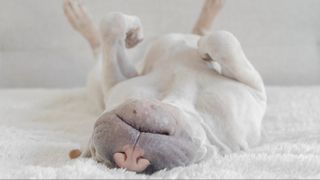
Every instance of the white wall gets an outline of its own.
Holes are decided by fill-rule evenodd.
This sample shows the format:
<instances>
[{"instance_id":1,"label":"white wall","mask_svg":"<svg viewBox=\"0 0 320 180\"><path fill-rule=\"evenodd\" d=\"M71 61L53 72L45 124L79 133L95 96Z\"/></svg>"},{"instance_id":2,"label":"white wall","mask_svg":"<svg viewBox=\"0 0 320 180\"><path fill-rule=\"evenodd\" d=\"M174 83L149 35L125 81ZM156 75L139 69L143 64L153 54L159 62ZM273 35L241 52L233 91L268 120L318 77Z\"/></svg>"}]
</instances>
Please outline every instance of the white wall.
<instances>
[{"instance_id":1,"label":"white wall","mask_svg":"<svg viewBox=\"0 0 320 180\"><path fill-rule=\"evenodd\" d=\"M84 40L70 28L64 17L62 9L62 0L0 0L0 87L67 87L84 86L86 75L93 63L90 50ZM234 33L240 40L248 57L261 73L266 83L274 85L301 85L320 84L320 1L316 0L262 0L258 1L248 0L228 0L218 18L214 28L228 30ZM84 2L92 13L94 19L97 23L103 15L111 11L120 11L137 15L142 19L147 37L153 36L170 32L187 32L191 30L201 8L203 0L85 0Z\"/></svg>"}]
</instances>

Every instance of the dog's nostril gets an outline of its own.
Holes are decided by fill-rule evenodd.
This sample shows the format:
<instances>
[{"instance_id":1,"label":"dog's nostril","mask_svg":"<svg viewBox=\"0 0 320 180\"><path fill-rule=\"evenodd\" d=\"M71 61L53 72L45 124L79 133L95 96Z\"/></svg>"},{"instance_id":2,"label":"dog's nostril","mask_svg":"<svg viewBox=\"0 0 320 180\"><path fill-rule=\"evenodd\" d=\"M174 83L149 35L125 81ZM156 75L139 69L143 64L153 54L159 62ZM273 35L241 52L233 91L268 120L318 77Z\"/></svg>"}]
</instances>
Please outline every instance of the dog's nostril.
<instances>
[{"instance_id":1,"label":"dog's nostril","mask_svg":"<svg viewBox=\"0 0 320 180\"><path fill-rule=\"evenodd\" d=\"M137 114L137 111L135 110L132 111L134 112L132 113Z\"/></svg>"},{"instance_id":2,"label":"dog's nostril","mask_svg":"<svg viewBox=\"0 0 320 180\"><path fill-rule=\"evenodd\" d=\"M144 151L138 147L130 146L129 147L128 145L124 147L125 151L126 152L119 152L114 154L113 156L115 164L120 168L124 168L131 171L139 172L143 172L150 164L149 160L145 159L142 155L144 154Z\"/></svg>"},{"instance_id":3,"label":"dog's nostril","mask_svg":"<svg viewBox=\"0 0 320 180\"><path fill-rule=\"evenodd\" d=\"M128 158L125 152L118 152L121 153L123 156L124 160L128 160L126 159Z\"/></svg>"}]
</instances>

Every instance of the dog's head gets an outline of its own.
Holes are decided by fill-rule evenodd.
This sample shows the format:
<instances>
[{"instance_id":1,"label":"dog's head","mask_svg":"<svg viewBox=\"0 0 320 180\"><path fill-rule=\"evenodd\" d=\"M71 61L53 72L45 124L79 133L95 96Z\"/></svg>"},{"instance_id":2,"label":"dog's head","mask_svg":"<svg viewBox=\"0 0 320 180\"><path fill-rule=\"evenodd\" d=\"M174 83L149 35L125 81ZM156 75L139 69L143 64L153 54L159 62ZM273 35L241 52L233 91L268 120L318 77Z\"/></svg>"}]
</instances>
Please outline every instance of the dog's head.
<instances>
[{"instance_id":1,"label":"dog's head","mask_svg":"<svg viewBox=\"0 0 320 180\"><path fill-rule=\"evenodd\" d=\"M149 174L162 169L170 169L179 166L185 166L199 161L204 154L204 149L201 148L200 135L195 135L202 126L197 123L199 127L191 127L189 119L195 120L194 114L190 113L175 106L155 100L129 100L119 106L108 112L103 113L96 122L94 128L91 140L90 139L88 150L84 156L91 157L97 161L105 164L109 167L116 167L125 168L132 171L141 172ZM73 151L73 158L80 154Z\"/></svg>"}]
</instances>

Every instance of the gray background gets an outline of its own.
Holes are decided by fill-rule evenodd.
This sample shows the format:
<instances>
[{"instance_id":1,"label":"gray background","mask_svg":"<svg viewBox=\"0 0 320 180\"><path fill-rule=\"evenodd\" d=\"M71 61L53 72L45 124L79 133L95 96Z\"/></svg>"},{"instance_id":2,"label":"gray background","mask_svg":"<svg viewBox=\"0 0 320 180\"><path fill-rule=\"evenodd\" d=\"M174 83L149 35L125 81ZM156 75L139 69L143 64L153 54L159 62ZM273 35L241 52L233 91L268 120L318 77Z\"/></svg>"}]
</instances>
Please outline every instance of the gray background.
<instances>
[{"instance_id":1,"label":"gray background","mask_svg":"<svg viewBox=\"0 0 320 180\"><path fill-rule=\"evenodd\" d=\"M62 6L62 0L0 0L0 88L27 87L75 87L84 86L87 73L93 65L93 59L89 47L81 37L71 29L63 15ZM233 32L239 39L248 57L260 72L268 85L314 85L320 83L320 0L262 0L258 1L250 0L228 0L216 22L214 30L227 30ZM126 13L138 15L142 20L147 38L171 32L190 32L202 6L203 0L86 0L85 3L97 23L107 13L113 11L121 11Z\"/></svg>"}]
</instances>

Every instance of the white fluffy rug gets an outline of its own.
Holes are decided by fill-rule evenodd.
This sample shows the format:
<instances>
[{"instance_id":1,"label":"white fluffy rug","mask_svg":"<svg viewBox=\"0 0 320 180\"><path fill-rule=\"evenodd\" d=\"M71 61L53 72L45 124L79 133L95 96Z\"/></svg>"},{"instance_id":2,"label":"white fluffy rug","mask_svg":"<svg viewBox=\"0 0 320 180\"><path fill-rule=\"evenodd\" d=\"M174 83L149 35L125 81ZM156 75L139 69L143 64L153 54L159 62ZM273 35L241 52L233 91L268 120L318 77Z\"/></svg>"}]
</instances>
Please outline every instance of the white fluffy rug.
<instances>
[{"instance_id":1,"label":"white fluffy rug","mask_svg":"<svg viewBox=\"0 0 320 180\"><path fill-rule=\"evenodd\" d=\"M151 176L141 175L119 169L109 169L89 159L68 160L68 151L86 143L97 115L84 94L84 89L60 90L0 90L0 178L105 178L217 178L320 178L320 87L267 87L268 97L268 109L264 121L265 136L261 145L247 152L234 153L223 157L219 156L213 157L199 164L192 165L188 167L181 167L168 171L161 171Z\"/></svg>"}]
</instances>

